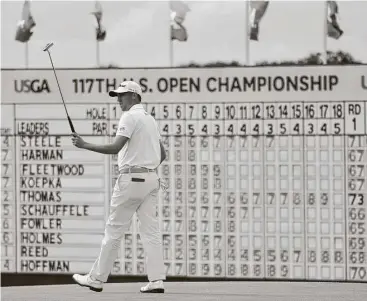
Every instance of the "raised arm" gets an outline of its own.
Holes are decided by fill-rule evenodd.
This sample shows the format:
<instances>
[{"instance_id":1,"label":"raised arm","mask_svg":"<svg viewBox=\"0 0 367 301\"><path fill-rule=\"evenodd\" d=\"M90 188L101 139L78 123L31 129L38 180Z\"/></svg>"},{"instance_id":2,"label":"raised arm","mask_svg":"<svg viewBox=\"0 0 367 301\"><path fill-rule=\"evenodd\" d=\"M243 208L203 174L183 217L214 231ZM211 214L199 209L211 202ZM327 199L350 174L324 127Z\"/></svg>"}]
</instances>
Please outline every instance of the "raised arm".
<instances>
[{"instance_id":1,"label":"raised arm","mask_svg":"<svg viewBox=\"0 0 367 301\"><path fill-rule=\"evenodd\" d=\"M72 139L73 145L79 148L80 148L104 154L117 154L124 146L128 140L130 138L123 136L116 136L114 142L110 144L100 145L89 143L84 141L78 134L74 133L72 135Z\"/></svg>"},{"instance_id":2,"label":"raised arm","mask_svg":"<svg viewBox=\"0 0 367 301\"><path fill-rule=\"evenodd\" d=\"M136 123L134 119L128 114L124 114L120 119L116 135L114 142L110 144L100 145L89 143L83 140L78 134L74 133L72 135L72 142L74 146L84 149L104 154L116 154L124 147L126 143L130 138L135 128Z\"/></svg>"}]
</instances>

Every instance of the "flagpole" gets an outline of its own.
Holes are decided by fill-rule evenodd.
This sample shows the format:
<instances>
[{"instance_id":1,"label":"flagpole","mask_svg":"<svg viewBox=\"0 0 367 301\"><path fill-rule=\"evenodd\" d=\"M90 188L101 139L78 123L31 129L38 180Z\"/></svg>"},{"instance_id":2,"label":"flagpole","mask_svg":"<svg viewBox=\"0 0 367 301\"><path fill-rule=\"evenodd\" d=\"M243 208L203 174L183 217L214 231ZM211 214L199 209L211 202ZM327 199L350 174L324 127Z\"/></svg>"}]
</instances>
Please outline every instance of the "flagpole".
<instances>
[{"instance_id":1,"label":"flagpole","mask_svg":"<svg viewBox=\"0 0 367 301\"><path fill-rule=\"evenodd\" d=\"M323 37L323 64L327 64L327 48L328 30L327 31L328 24L327 20L328 16L328 5L327 1L324 1L324 13Z\"/></svg>"},{"instance_id":2,"label":"flagpole","mask_svg":"<svg viewBox=\"0 0 367 301\"><path fill-rule=\"evenodd\" d=\"M245 48L246 53L245 56L245 62L246 66L249 66L250 64L250 46L249 27L249 0L245 0L245 23L246 21L245 32L246 41Z\"/></svg>"},{"instance_id":3,"label":"flagpole","mask_svg":"<svg viewBox=\"0 0 367 301\"><path fill-rule=\"evenodd\" d=\"M100 41L96 40L96 57L97 67L100 67L100 55L99 42Z\"/></svg>"},{"instance_id":4,"label":"flagpole","mask_svg":"<svg viewBox=\"0 0 367 301\"><path fill-rule=\"evenodd\" d=\"M25 65L27 70L29 65L28 61L29 59L28 43L27 41L25 44Z\"/></svg>"},{"instance_id":5,"label":"flagpole","mask_svg":"<svg viewBox=\"0 0 367 301\"><path fill-rule=\"evenodd\" d=\"M174 47L172 37L172 30L171 25L172 27L171 20L171 12L170 1L168 1L168 17L169 39L169 61L170 67L173 67L173 49Z\"/></svg>"}]
</instances>

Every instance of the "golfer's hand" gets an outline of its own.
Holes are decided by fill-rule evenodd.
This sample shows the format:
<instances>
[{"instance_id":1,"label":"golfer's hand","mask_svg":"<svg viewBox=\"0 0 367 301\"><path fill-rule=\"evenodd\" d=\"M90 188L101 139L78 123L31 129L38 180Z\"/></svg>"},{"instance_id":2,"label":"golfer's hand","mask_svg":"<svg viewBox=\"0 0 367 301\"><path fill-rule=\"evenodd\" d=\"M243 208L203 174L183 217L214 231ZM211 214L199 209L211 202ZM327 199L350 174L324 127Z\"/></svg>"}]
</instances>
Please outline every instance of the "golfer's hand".
<instances>
[{"instance_id":1,"label":"golfer's hand","mask_svg":"<svg viewBox=\"0 0 367 301\"><path fill-rule=\"evenodd\" d=\"M72 141L73 145L79 148L84 148L85 142L78 134L74 133L72 133Z\"/></svg>"}]
</instances>

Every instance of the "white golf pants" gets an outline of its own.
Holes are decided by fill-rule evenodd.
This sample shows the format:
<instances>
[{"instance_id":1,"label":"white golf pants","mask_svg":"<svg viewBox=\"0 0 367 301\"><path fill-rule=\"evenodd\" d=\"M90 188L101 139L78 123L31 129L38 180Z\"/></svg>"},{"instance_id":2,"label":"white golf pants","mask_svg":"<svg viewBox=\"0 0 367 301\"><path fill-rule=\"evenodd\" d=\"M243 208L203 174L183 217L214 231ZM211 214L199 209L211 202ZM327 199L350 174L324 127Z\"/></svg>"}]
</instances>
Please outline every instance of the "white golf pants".
<instances>
[{"instance_id":1,"label":"white golf pants","mask_svg":"<svg viewBox=\"0 0 367 301\"><path fill-rule=\"evenodd\" d=\"M140 234L145 252L148 280L152 281L161 279L165 281L165 271L163 259L162 242L162 236L160 231L157 213L157 209L158 191L160 186L158 176L155 172L149 172L145 173L140 173L120 174L116 182L111 200L109 216L107 222L99 256L96 260L89 274L95 279L106 282L115 261L117 257L123 235L128 230L135 212L140 222ZM144 179L144 182L136 182L136 179Z\"/></svg>"}]
</instances>

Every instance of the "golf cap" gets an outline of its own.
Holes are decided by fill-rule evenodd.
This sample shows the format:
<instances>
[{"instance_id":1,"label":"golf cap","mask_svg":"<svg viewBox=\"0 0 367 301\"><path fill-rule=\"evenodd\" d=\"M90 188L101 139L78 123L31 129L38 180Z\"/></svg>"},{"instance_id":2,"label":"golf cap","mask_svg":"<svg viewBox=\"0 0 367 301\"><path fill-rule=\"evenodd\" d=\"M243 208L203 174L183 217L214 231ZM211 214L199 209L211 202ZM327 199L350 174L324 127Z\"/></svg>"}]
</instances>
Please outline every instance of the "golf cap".
<instances>
[{"instance_id":1,"label":"golf cap","mask_svg":"<svg viewBox=\"0 0 367 301\"><path fill-rule=\"evenodd\" d=\"M110 91L109 92L109 96L114 97L115 97L119 94L122 94L128 92L132 92L137 94L141 96L142 98L142 90L140 86L140 85L133 81L125 81L121 83L117 89Z\"/></svg>"}]
</instances>

